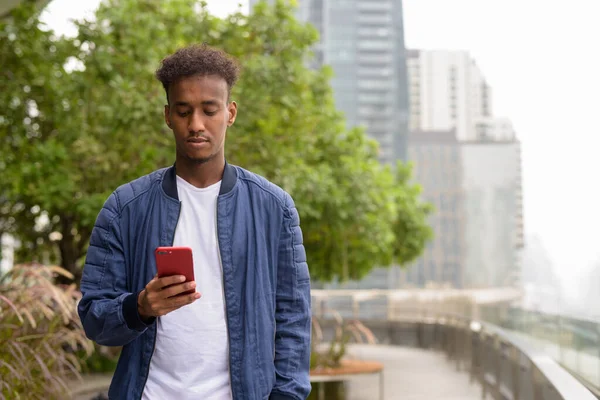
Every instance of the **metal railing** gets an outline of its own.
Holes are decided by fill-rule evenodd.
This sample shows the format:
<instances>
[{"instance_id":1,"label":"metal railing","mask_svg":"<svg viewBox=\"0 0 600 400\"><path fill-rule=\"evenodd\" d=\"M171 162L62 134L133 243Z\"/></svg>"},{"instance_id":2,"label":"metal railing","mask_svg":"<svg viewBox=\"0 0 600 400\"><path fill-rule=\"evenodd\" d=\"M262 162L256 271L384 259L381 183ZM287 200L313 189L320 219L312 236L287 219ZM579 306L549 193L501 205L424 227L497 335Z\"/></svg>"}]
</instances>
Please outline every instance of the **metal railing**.
<instances>
[{"instance_id":1,"label":"metal railing","mask_svg":"<svg viewBox=\"0 0 600 400\"><path fill-rule=\"evenodd\" d=\"M549 314L537 311L514 308L499 310L495 307L482 307L481 314L482 319L507 330L549 355L572 373L587 383L600 398L600 319Z\"/></svg>"},{"instance_id":2,"label":"metal railing","mask_svg":"<svg viewBox=\"0 0 600 400\"><path fill-rule=\"evenodd\" d=\"M328 297L319 292L313 299L313 314L325 327L332 309L346 319L358 319L373 332L380 342L437 349L445 353L448 359L453 362L458 370L468 372L472 381L478 381L482 388L482 398L521 400L597 400L596 396L577 379L550 356L516 333L472 317L479 312L469 300L460 296L452 300L447 299L443 302L420 302L416 305L414 300L393 301L384 293L374 296L356 292L343 296Z\"/></svg>"}]
</instances>

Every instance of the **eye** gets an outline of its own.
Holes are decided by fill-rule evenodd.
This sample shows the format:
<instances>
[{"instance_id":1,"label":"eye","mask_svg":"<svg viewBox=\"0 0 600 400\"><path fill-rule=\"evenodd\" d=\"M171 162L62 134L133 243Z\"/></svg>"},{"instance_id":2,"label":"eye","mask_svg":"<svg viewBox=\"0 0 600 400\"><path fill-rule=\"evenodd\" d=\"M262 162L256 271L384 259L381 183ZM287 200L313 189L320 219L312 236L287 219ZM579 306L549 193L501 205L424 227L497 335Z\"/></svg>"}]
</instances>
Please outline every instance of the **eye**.
<instances>
[{"instance_id":1,"label":"eye","mask_svg":"<svg viewBox=\"0 0 600 400\"><path fill-rule=\"evenodd\" d=\"M218 110L212 111L205 110L205 114L208 116L213 116L217 114Z\"/></svg>"},{"instance_id":2,"label":"eye","mask_svg":"<svg viewBox=\"0 0 600 400\"><path fill-rule=\"evenodd\" d=\"M186 111L182 112L177 112L177 114L181 117L185 117L189 115L190 113L189 111Z\"/></svg>"}]
</instances>

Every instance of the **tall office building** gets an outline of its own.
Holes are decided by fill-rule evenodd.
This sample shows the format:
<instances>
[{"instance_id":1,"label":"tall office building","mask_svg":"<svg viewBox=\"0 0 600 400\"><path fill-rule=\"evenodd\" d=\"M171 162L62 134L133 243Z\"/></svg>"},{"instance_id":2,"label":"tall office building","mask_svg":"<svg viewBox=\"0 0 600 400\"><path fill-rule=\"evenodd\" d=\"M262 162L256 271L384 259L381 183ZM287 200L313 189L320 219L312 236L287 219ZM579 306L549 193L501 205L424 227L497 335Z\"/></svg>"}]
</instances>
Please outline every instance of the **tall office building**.
<instances>
[{"instance_id":1,"label":"tall office building","mask_svg":"<svg viewBox=\"0 0 600 400\"><path fill-rule=\"evenodd\" d=\"M416 262L401 273L400 285L411 287L442 285L460 288L471 288L513 286L520 284L521 261L524 244L523 231L521 159L520 144L514 136L505 140L491 140L457 141L454 131L413 131L409 138L409 158L414 164L414 178L423 187L423 198L434 205L434 211L429 220L430 225L434 231L434 238L427 246L422 255Z\"/></svg>"},{"instance_id":2,"label":"tall office building","mask_svg":"<svg viewBox=\"0 0 600 400\"><path fill-rule=\"evenodd\" d=\"M495 125L493 117L491 89L478 66L468 53L463 51L427 50L408 50L408 65L410 109L410 129L414 131L447 130L451 129L456 131L457 139L461 141L482 139L480 130L487 129L490 133L495 130Z\"/></svg>"},{"instance_id":3,"label":"tall office building","mask_svg":"<svg viewBox=\"0 0 600 400\"><path fill-rule=\"evenodd\" d=\"M523 231L521 157L521 146L519 141L514 138L512 140L496 141L474 141L461 143L462 174L463 178L462 186L466 218L465 231L466 248L464 269L465 273L465 286L472 287L507 286L519 285L521 280L522 251L524 246Z\"/></svg>"},{"instance_id":4,"label":"tall office building","mask_svg":"<svg viewBox=\"0 0 600 400\"><path fill-rule=\"evenodd\" d=\"M298 0L298 19L313 24L320 34L320 41L314 48L316 66L327 65L332 67L334 74L331 83L337 108L344 113L349 127L364 126L368 135L380 143L380 158L382 162L393 163L399 159L405 159L408 130L408 95L406 61L406 54L404 42L402 0ZM250 0L251 7L258 1Z\"/></svg>"},{"instance_id":5,"label":"tall office building","mask_svg":"<svg viewBox=\"0 0 600 400\"><path fill-rule=\"evenodd\" d=\"M491 89L478 66L466 51L408 50L410 117L409 159L415 163L415 178L424 187L423 196L437 207L430 220L436 238L429 244L422 257L403 274L402 285L449 284L456 287L479 287L519 285L523 244L523 226L520 146L510 120L493 116ZM446 136L452 131L455 136L453 142Z\"/></svg>"},{"instance_id":6,"label":"tall office building","mask_svg":"<svg viewBox=\"0 0 600 400\"><path fill-rule=\"evenodd\" d=\"M454 129L445 131L411 131L409 138L409 159L414 165L413 173L415 181L423 187L422 198L434 205L434 211L428 221L434 232L434 238L427 246L422 255L413 265L401 272L400 286L425 287L433 284L461 288L465 287L465 257L466 253L465 232L467 221L464 204L462 151Z\"/></svg>"}]
</instances>

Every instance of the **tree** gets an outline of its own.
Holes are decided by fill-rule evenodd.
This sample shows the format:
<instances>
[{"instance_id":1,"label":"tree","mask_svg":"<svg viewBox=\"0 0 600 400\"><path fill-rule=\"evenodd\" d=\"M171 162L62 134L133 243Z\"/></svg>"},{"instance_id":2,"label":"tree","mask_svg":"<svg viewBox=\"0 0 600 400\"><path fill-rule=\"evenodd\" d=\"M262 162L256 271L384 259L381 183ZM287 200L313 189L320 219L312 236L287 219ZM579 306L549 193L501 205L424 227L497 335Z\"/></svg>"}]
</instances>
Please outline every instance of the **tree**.
<instances>
[{"instance_id":1,"label":"tree","mask_svg":"<svg viewBox=\"0 0 600 400\"><path fill-rule=\"evenodd\" d=\"M59 223L56 211L68 209L72 203L72 198L67 198L58 190L63 180L68 184L62 162L68 155L56 146L69 138L63 135L65 116L62 99L68 96L68 81L63 79L66 75L64 64L73 50L69 40L61 40L41 26L38 19L39 11L32 2L24 2L22 6L15 8L9 18L0 20L0 69L1 79L0 100L5 106L0 113L0 136L3 144L0 156L0 172L3 184L0 190L0 225L2 232L16 235L22 242L22 248L38 254L31 254L28 260L39 260L39 252L49 252L48 233ZM36 226L36 220L45 216L44 209L54 217L44 227ZM42 173L46 174L44 179L29 179Z\"/></svg>"},{"instance_id":2,"label":"tree","mask_svg":"<svg viewBox=\"0 0 600 400\"><path fill-rule=\"evenodd\" d=\"M209 15L204 5L182 0L115 0L102 3L94 21L80 21L77 39L56 38L37 27L36 17L22 9L2 30L2 73L12 76L10 86L2 90L7 104L36 104L37 116L17 106L1 116L0 131L18 157L0 156L2 171L13 183L4 196L8 205L24 204L26 209L44 210L50 217L49 231L59 231L63 237L58 243L63 267L77 275L96 215L112 190L127 181L173 162L174 156L170 134L164 126L161 110L165 100L164 90L152 75L160 59L185 44L204 42L217 46L239 58L244 72L232 95L241 110L235 125L229 132L226 150L228 161L260 173L292 194L300 212L311 273L314 279L360 278L374 266L409 262L420 254L431 232L426 224L427 208L419 200L418 188L410 183L410 173L402 166L395 171L378 163L376 143L366 137L362 129L346 129L343 116L336 110L329 85L330 69L310 70L305 66L318 33L311 27L296 21L291 7L280 0L273 6L259 4L250 15L234 14L222 20ZM26 74L19 69L33 60L40 63ZM34 137L24 141L33 125L37 124ZM35 51L22 44L33 39ZM5 41L13 31L18 40ZM77 68L67 72L66 63Z\"/></svg>"}]
</instances>

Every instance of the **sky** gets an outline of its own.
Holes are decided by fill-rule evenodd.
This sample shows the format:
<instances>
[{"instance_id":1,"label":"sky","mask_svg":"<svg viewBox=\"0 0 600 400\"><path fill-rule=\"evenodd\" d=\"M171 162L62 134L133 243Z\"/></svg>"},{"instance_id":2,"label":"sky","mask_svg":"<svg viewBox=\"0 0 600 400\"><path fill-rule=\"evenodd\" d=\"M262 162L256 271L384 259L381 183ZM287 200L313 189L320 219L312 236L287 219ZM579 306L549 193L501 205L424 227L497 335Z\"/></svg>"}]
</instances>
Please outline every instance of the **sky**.
<instances>
[{"instance_id":1,"label":"sky","mask_svg":"<svg viewBox=\"0 0 600 400\"><path fill-rule=\"evenodd\" d=\"M527 236L538 235L547 249L557 272L570 292L575 294L584 274L594 265L600 269L600 157L596 157L600 143L600 129L596 115L600 92L600 25L596 22L600 11L600 0L404 0L405 41L408 48L425 49L467 50L476 61L493 90L494 115L511 118L522 144L525 228ZM45 20L56 32L72 34L75 30L67 25L69 19L90 16L101 0L53 0L46 13ZM248 7L248 0L207 0L209 11L221 17L235 10L240 3L245 11Z\"/></svg>"}]
</instances>

